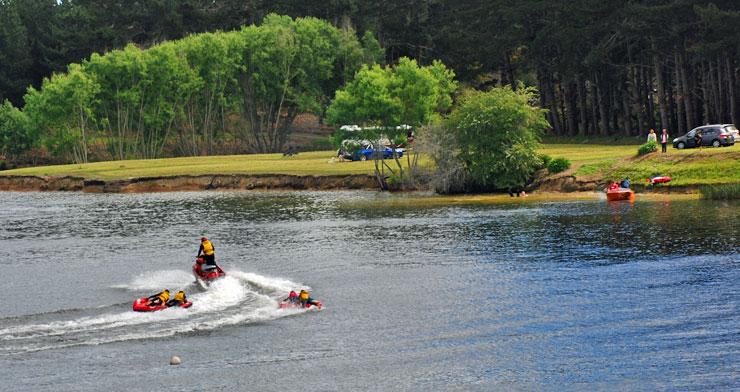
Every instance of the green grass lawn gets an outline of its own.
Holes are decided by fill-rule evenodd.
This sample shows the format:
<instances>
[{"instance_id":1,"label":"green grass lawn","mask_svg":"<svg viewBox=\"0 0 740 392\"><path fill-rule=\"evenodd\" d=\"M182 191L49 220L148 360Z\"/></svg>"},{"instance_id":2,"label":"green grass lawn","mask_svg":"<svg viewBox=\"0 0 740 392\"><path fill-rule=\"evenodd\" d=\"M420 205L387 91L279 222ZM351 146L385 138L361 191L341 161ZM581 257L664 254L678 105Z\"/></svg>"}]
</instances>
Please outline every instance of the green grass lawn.
<instances>
[{"instance_id":1,"label":"green grass lawn","mask_svg":"<svg viewBox=\"0 0 740 392\"><path fill-rule=\"evenodd\" d=\"M374 170L373 162L332 162L335 153L331 151L322 151L318 152L306 152L286 158L281 154L262 154L198 157L171 158L147 160L130 160L24 168L0 172L4 175L67 176L102 179L119 179L141 177L216 174L279 174L302 175L327 175L372 174Z\"/></svg>"},{"instance_id":2,"label":"green grass lawn","mask_svg":"<svg viewBox=\"0 0 740 392\"><path fill-rule=\"evenodd\" d=\"M260 174L325 175L371 174L375 171L373 162L341 162L331 159L335 156L333 151L304 152L292 157L284 157L280 154L266 154L173 158L149 160L132 160L24 168L0 172L1 175L73 176L106 180L140 177L221 174ZM727 183L740 183L740 145L731 147L678 150L670 148L668 154L653 153L643 157L636 157L637 145L630 145L557 143L542 145L540 152L554 158L565 157L572 162L571 172L581 178L616 179L628 176L635 182L639 182L656 173L673 177L672 185L697 185ZM429 164L428 160L422 159L422 164Z\"/></svg>"},{"instance_id":3,"label":"green grass lawn","mask_svg":"<svg viewBox=\"0 0 740 392\"><path fill-rule=\"evenodd\" d=\"M644 181L651 176L659 174L673 177L671 185L704 185L740 182L740 145L729 147L676 150L669 146L667 154L652 153L642 157L636 157L637 145L596 145L574 144L545 144L540 151L552 157L564 157L571 160L573 172L577 177L585 177L617 180L626 177L638 183Z\"/></svg>"}]
</instances>

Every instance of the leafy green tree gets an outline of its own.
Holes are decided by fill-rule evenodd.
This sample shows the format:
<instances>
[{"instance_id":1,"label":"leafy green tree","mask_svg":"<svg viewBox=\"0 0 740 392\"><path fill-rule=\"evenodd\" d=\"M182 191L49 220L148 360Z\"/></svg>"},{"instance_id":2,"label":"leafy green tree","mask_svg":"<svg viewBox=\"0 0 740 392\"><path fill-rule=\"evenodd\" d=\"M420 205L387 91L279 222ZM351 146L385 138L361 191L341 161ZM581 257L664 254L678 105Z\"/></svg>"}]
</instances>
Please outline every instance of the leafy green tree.
<instances>
[{"instance_id":1,"label":"leafy green tree","mask_svg":"<svg viewBox=\"0 0 740 392\"><path fill-rule=\"evenodd\" d=\"M37 136L34 132L25 113L16 108L6 99L0 107L0 155L4 155L5 157L12 158L32 148L37 143Z\"/></svg>"},{"instance_id":2,"label":"leafy green tree","mask_svg":"<svg viewBox=\"0 0 740 392\"><path fill-rule=\"evenodd\" d=\"M353 58L348 58L353 52L345 49L348 45L356 46L356 40L343 40L340 31L326 22L313 18L298 18L294 20L289 17L272 14L267 16L261 25L245 27L241 32L241 39L244 44L244 65L239 77L244 104L242 113L247 122L252 135L252 148L260 152L279 152L288 137L289 127L296 115L305 112L321 113L323 103L339 87L340 79L334 77L334 71L342 67L345 74L352 74L360 62ZM355 52L351 57L364 58L364 52Z\"/></svg>"},{"instance_id":3,"label":"leafy green tree","mask_svg":"<svg viewBox=\"0 0 740 392\"><path fill-rule=\"evenodd\" d=\"M94 130L95 122L93 107L96 95L100 88L99 84L77 64L72 64L66 74L56 74L50 79L45 79L41 90L30 88L28 93L25 97L26 105L24 109L36 130L40 130L46 135L45 140L48 148L53 152L59 155L70 155L77 163L84 163L88 161L88 151L91 134Z\"/></svg>"},{"instance_id":4,"label":"leafy green tree","mask_svg":"<svg viewBox=\"0 0 740 392\"><path fill-rule=\"evenodd\" d=\"M359 131L351 131L340 128L331 138L338 148L344 140L355 139L375 141L376 145L380 144L380 140L387 138L394 147L405 143L407 131L404 125L417 129L429 122L436 113L447 111L452 102L451 96L457 85L454 79L454 73L438 61L427 67L419 66L414 59L402 58L396 67L365 66L356 74L355 78L342 89L337 91L335 97L327 111L327 121L333 125L353 124L361 127ZM376 158L376 175L381 186L385 189L384 169L387 165L379 163ZM403 168L394 150L394 155L400 178L404 175ZM412 163L408 158L408 167Z\"/></svg>"},{"instance_id":5,"label":"leafy green tree","mask_svg":"<svg viewBox=\"0 0 740 392\"><path fill-rule=\"evenodd\" d=\"M228 33L208 33L192 35L174 43L186 56L188 64L198 76L199 83L185 106L185 115L178 127L179 133L179 147L188 155L209 154L213 152L214 141L218 139L218 134L227 132L227 113L238 112L242 102L239 98L240 89L238 79L244 56L244 44L236 32Z\"/></svg>"},{"instance_id":6,"label":"leafy green tree","mask_svg":"<svg viewBox=\"0 0 740 392\"><path fill-rule=\"evenodd\" d=\"M509 85L501 88L495 88L488 92L470 91L464 95L459 106L454 109L447 122L448 129L455 134L456 145L454 147L459 150L458 156L474 187L480 189L508 189L522 187L541 163L536 153L541 133L548 127L544 110L535 105L536 96L533 88L518 88L515 92Z\"/></svg>"}]
</instances>

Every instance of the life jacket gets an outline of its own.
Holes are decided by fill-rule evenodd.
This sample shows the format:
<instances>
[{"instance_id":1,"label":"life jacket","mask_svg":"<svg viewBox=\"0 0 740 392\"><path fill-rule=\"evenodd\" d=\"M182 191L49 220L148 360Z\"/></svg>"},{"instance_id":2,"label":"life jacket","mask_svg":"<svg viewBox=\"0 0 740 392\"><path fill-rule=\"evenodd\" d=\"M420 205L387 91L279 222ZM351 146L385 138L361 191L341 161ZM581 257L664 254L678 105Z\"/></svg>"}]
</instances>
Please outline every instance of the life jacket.
<instances>
[{"instance_id":1,"label":"life jacket","mask_svg":"<svg viewBox=\"0 0 740 392\"><path fill-rule=\"evenodd\" d=\"M214 254L214 249L212 243L209 241L207 240L202 242L203 252L204 254L209 256Z\"/></svg>"},{"instance_id":2,"label":"life jacket","mask_svg":"<svg viewBox=\"0 0 740 392\"><path fill-rule=\"evenodd\" d=\"M162 303L166 303L168 301L170 296L168 291L164 291L160 293L159 294L158 296Z\"/></svg>"},{"instance_id":3,"label":"life jacket","mask_svg":"<svg viewBox=\"0 0 740 392\"><path fill-rule=\"evenodd\" d=\"M173 299L181 303L185 303L186 299L185 294L183 291L180 291L176 293Z\"/></svg>"},{"instance_id":4,"label":"life jacket","mask_svg":"<svg viewBox=\"0 0 740 392\"><path fill-rule=\"evenodd\" d=\"M309 293L305 291L302 291L299 296L300 301L304 302L308 301L309 297Z\"/></svg>"}]
</instances>

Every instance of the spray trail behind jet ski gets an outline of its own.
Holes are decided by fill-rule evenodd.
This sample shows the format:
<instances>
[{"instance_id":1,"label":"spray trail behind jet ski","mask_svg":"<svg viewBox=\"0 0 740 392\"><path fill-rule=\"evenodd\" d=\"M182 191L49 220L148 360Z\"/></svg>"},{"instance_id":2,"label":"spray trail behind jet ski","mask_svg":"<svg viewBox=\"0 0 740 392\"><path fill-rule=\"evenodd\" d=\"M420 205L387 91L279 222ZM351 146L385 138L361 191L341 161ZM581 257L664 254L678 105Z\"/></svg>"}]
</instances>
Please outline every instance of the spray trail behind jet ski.
<instances>
[{"instance_id":1,"label":"spray trail behind jet ski","mask_svg":"<svg viewBox=\"0 0 740 392\"><path fill-rule=\"evenodd\" d=\"M39 323L37 315L21 316L9 321L9 325L0 329L0 355L6 355L82 345L93 345L140 339L159 338L196 331L211 330L234 325L268 321L296 313L295 311L287 312L278 310L277 302L287 291L301 285L288 280L231 270L229 275L212 283L206 292L189 292L188 298L194 302L190 309L172 308L150 313L132 312L130 305L136 297L167 286L181 288L189 286L193 281L192 276L180 271L160 271L147 276L139 276L128 284L115 287L126 291L131 300L124 305L90 308L84 310L92 315L69 319L54 319L55 313L46 314L53 319Z\"/></svg>"}]
</instances>

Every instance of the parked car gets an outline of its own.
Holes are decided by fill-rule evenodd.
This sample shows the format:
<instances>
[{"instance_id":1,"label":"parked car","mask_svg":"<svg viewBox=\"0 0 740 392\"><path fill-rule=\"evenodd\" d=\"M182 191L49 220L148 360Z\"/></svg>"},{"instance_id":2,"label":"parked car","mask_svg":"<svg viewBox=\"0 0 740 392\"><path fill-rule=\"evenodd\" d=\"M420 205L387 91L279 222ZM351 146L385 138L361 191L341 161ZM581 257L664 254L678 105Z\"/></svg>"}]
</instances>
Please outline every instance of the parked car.
<instances>
[{"instance_id":1,"label":"parked car","mask_svg":"<svg viewBox=\"0 0 740 392\"><path fill-rule=\"evenodd\" d=\"M710 146L717 147L734 145L738 131L734 124L714 124L712 125L707 125L695 128L686 134L677 138L673 139L673 147L679 149L690 148L702 146ZM700 131L702 135L700 144L697 144L696 135Z\"/></svg>"},{"instance_id":2,"label":"parked car","mask_svg":"<svg viewBox=\"0 0 740 392\"><path fill-rule=\"evenodd\" d=\"M351 151L343 148L339 150L337 155L345 159L353 161L364 161L373 159L377 156L378 158L387 159L393 158L393 152L394 150L389 147L382 147L377 149L371 145L363 145L362 147ZM396 154L399 158L403 156L404 150L401 148L395 148Z\"/></svg>"}]
</instances>

